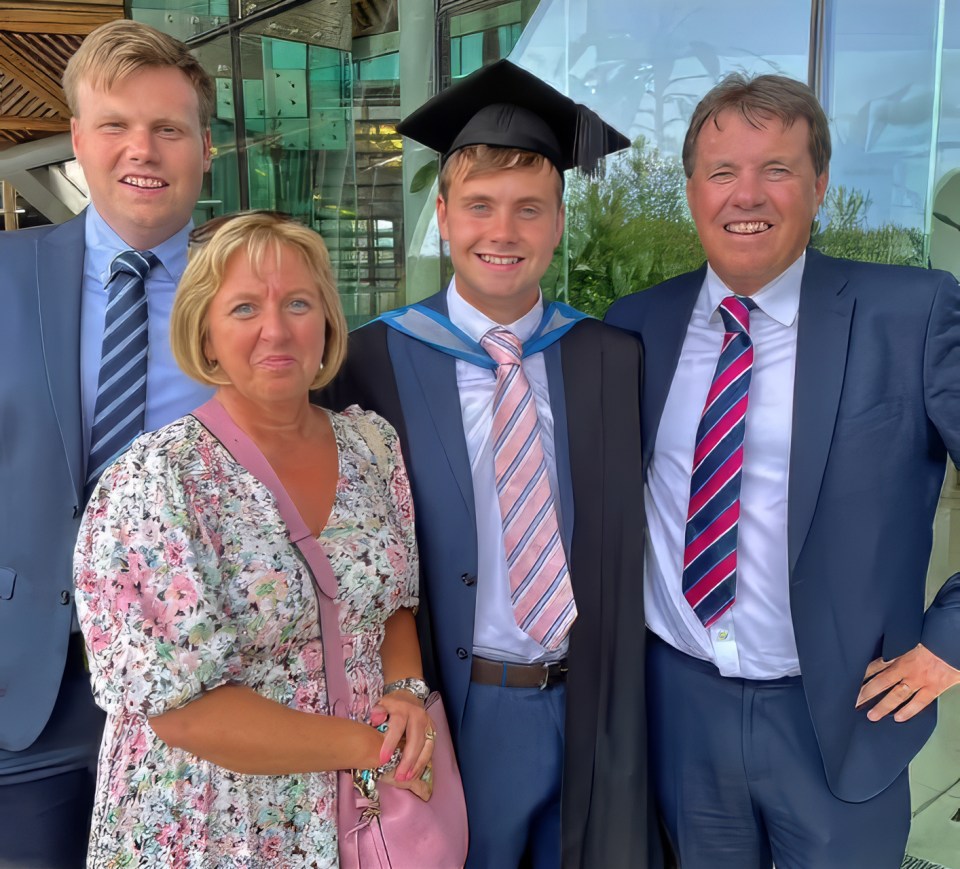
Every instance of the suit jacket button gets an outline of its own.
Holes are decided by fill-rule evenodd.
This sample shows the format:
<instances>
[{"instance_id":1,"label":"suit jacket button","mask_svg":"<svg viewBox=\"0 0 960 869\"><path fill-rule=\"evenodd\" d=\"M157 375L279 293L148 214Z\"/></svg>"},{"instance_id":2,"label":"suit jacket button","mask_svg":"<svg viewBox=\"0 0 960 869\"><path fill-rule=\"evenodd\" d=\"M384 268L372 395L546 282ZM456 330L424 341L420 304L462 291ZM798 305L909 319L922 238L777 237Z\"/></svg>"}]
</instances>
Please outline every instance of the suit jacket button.
<instances>
[{"instance_id":1,"label":"suit jacket button","mask_svg":"<svg viewBox=\"0 0 960 869\"><path fill-rule=\"evenodd\" d=\"M468 658L468 653L466 649L459 647L456 652L458 659L464 660Z\"/></svg>"},{"instance_id":2,"label":"suit jacket button","mask_svg":"<svg viewBox=\"0 0 960 869\"><path fill-rule=\"evenodd\" d=\"M469 587L475 585L476 581L476 576L472 574L468 573L464 573L461 577L463 584Z\"/></svg>"},{"instance_id":3,"label":"suit jacket button","mask_svg":"<svg viewBox=\"0 0 960 869\"><path fill-rule=\"evenodd\" d=\"M71 602L71 596L68 590L62 590L60 594L60 603L63 605L69 605Z\"/></svg>"}]
</instances>

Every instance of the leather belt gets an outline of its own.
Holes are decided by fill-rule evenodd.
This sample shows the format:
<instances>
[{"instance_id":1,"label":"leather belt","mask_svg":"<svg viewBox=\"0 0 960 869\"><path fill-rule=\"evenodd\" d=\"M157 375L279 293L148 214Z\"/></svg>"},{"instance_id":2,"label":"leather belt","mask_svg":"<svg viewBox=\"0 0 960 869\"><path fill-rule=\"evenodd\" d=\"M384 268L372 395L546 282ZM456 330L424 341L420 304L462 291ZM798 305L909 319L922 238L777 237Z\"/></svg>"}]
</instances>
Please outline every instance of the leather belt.
<instances>
[{"instance_id":1,"label":"leather belt","mask_svg":"<svg viewBox=\"0 0 960 869\"><path fill-rule=\"evenodd\" d=\"M568 669L566 660L551 663L521 664L494 661L480 657L474 656L472 663L471 679L474 683L514 688L536 688L543 689L565 681Z\"/></svg>"}]
</instances>

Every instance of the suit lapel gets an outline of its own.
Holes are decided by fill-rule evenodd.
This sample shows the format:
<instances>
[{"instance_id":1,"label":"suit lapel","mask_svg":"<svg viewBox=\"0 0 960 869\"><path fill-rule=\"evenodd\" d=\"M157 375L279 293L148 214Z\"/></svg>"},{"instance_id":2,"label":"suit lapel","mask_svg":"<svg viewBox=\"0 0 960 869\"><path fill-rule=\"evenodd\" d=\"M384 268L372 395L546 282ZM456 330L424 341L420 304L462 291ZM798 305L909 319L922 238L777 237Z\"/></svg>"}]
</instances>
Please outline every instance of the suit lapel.
<instances>
[{"instance_id":1,"label":"suit lapel","mask_svg":"<svg viewBox=\"0 0 960 869\"><path fill-rule=\"evenodd\" d=\"M85 217L81 215L53 230L37 242L37 287L44 360L48 382L68 464L73 481L77 506L82 504L82 489L85 460L83 455L80 374L80 314L85 246Z\"/></svg>"},{"instance_id":2,"label":"suit lapel","mask_svg":"<svg viewBox=\"0 0 960 869\"><path fill-rule=\"evenodd\" d=\"M647 309L640 333L644 347L644 367L642 412L643 466L646 472L652 454L661 417L680 357L682 347L694 306L701 290L706 272L705 266L670 288L669 293L662 293Z\"/></svg>"},{"instance_id":3,"label":"suit lapel","mask_svg":"<svg viewBox=\"0 0 960 869\"><path fill-rule=\"evenodd\" d=\"M802 281L800 298L788 499L788 542L789 568L793 571L812 521L831 444L843 384L854 303L852 295L843 293L847 278L838 264L813 250L808 250Z\"/></svg>"},{"instance_id":4,"label":"suit lapel","mask_svg":"<svg viewBox=\"0 0 960 869\"><path fill-rule=\"evenodd\" d=\"M463 427L456 373L456 359L431 348L420 342L391 330L388 338L395 371L404 375L411 387L416 384L420 399L417 403L426 410L426 414L407 411L405 415L407 427L411 438L424 437L424 426L432 426L471 518L475 520L475 509L470 462ZM421 303L446 315L445 290ZM401 354L406 357L400 366L396 361ZM402 404L408 404L405 396Z\"/></svg>"}]
</instances>

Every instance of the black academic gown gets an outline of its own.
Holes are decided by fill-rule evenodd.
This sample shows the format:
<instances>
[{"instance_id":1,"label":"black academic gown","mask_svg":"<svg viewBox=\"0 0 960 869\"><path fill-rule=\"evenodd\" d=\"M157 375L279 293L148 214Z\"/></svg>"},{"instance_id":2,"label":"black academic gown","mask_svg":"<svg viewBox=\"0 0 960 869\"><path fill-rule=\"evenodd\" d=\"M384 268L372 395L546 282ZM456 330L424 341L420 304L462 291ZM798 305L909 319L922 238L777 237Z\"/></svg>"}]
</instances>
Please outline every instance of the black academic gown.
<instances>
[{"instance_id":1,"label":"black academic gown","mask_svg":"<svg viewBox=\"0 0 960 869\"><path fill-rule=\"evenodd\" d=\"M611 869L660 866L660 842L652 824L647 781L644 657L643 572L644 515L639 410L640 346L631 336L593 320L582 320L545 352L562 489L566 478L573 502L560 508L572 534L568 543L570 573L579 615L570 633L562 813L563 866ZM347 362L333 384L316 396L318 403L339 410L353 403L383 415L399 432L413 492L421 567L421 608L418 620L427 675L443 694L455 743L458 737L469 680L476 592L476 531L471 480L456 381L456 359L375 321L350 334ZM446 313L443 292L426 303ZM568 463L560 453L566 443Z\"/></svg>"}]
</instances>

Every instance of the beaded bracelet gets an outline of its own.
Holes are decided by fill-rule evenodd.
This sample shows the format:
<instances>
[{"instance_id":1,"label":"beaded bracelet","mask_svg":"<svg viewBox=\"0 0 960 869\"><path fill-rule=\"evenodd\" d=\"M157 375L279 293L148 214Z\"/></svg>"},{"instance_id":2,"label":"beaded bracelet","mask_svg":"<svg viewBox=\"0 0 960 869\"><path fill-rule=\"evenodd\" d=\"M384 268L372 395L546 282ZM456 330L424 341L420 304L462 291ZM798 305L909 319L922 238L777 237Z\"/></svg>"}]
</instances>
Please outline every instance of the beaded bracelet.
<instances>
[{"instance_id":1,"label":"beaded bracelet","mask_svg":"<svg viewBox=\"0 0 960 869\"><path fill-rule=\"evenodd\" d=\"M387 772L395 769L399 764L402 754L401 747L396 747L387 762L373 769L353 769L353 784L363 797L373 802L380 800L376 785L378 778ZM387 723L385 722L376 728L379 732L384 733L387 729Z\"/></svg>"}]
</instances>

